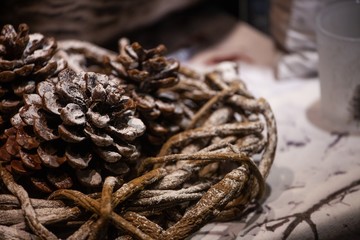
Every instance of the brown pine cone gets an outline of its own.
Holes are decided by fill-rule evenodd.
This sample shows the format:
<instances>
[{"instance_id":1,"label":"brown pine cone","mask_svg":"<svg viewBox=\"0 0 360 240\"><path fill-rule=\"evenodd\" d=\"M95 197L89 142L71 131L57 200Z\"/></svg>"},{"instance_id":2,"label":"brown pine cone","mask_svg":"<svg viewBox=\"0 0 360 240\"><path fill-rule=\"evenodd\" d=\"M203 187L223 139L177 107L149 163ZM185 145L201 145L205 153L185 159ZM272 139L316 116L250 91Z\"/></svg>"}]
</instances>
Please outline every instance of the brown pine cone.
<instances>
[{"instance_id":1,"label":"brown pine cone","mask_svg":"<svg viewBox=\"0 0 360 240\"><path fill-rule=\"evenodd\" d=\"M136 89L140 92L149 93L156 91L161 88L167 88L176 85L178 81L177 71L179 67L179 62L173 59L169 59L164 56L166 49L164 45L160 45L155 48L147 50L142 47L139 43L135 42L130 45L127 44L127 42L123 42L121 46L120 52L116 62L121 64L121 66L113 62L113 67L121 77L136 85Z\"/></svg>"},{"instance_id":2,"label":"brown pine cone","mask_svg":"<svg viewBox=\"0 0 360 240\"><path fill-rule=\"evenodd\" d=\"M128 87L128 91L130 91L132 96L136 102L140 117L146 125L147 129L145 136L151 145L161 145L172 135L180 131L179 123L183 114L183 110L179 102L179 96L171 91L170 88L177 84L179 80L178 75L179 64L176 60L167 58L164 56L166 49L164 45L160 45L155 48L147 50L143 48L140 44L136 42L129 45L123 40L120 44L120 52L116 62L109 62L120 78L124 79L133 87Z\"/></svg>"},{"instance_id":3,"label":"brown pine cone","mask_svg":"<svg viewBox=\"0 0 360 240\"><path fill-rule=\"evenodd\" d=\"M20 24L17 32L12 25L4 25L0 34L0 95L1 99L0 106L0 114L2 119L0 119L0 135L7 126L9 120L14 113L23 105L22 96L25 94L34 93L37 82L43 80L64 68L65 63L61 60L53 59L57 46L55 39L46 37L38 33L29 34L29 27L25 24Z\"/></svg>"},{"instance_id":4,"label":"brown pine cone","mask_svg":"<svg viewBox=\"0 0 360 240\"><path fill-rule=\"evenodd\" d=\"M75 188L79 186L84 186L97 191L105 176L111 175L123 178L130 170L129 165L134 164L140 153L135 140L145 132L145 126L142 121L134 116L135 104L133 100L124 94L124 90L118 79L91 72L78 74L71 70L65 69L58 74L58 78L44 81L37 85L36 94L25 95L25 104L11 120L13 127L5 131L6 139L6 144L0 149L2 161L6 161L7 168L15 175L28 179L39 189L44 192L51 193L54 189L65 188Z\"/></svg>"}]
</instances>

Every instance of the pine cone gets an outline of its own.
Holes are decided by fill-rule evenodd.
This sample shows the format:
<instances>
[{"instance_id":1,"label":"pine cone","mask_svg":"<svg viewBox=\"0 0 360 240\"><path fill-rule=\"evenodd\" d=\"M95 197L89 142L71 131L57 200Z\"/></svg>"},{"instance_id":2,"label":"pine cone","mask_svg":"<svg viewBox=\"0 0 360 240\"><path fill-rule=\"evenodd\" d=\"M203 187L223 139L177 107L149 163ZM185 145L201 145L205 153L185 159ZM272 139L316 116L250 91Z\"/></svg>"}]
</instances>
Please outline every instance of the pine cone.
<instances>
[{"instance_id":1,"label":"pine cone","mask_svg":"<svg viewBox=\"0 0 360 240\"><path fill-rule=\"evenodd\" d=\"M169 59L164 56L166 49L164 45L160 45L155 48L147 50L142 47L139 43L135 42L130 45L126 42L123 42L121 46L120 53L116 61L122 65L120 66L115 63L113 65L115 69L121 77L133 83L140 92L150 93L156 91L161 88L167 88L176 85L178 81L177 72L179 65L178 61L173 59Z\"/></svg>"},{"instance_id":2,"label":"pine cone","mask_svg":"<svg viewBox=\"0 0 360 240\"><path fill-rule=\"evenodd\" d=\"M145 126L142 121L134 116L135 104L133 100L124 94L124 90L118 79L91 72L78 74L71 70L65 69L58 74L58 78L41 82L37 85L37 94L30 94L25 96L25 104L11 120L14 127L6 130L6 143L0 150L8 154L1 155L2 160L7 162L7 167L13 174L28 178L36 187L42 191L50 193L55 189L64 188L75 188L80 185L95 190L101 185L104 177L110 175L122 178L130 171L129 164L135 164L134 160L138 158L140 153L135 140L145 132Z\"/></svg>"},{"instance_id":3,"label":"pine cone","mask_svg":"<svg viewBox=\"0 0 360 240\"><path fill-rule=\"evenodd\" d=\"M22 98L24 94L34 93L37 82L43 80L64 68L64 61L53 59L57 46L56 42L54 38L49 38L37 33L33 34L29 34L29 27L25 24L20 24L17 33L12 25L5 25L2 29L0 36L0 96L2 100L0 103L0 113L2 117L0 120L0 134L8 127L10 117L23 105Z\"/></svg>"},{"instance_id":4,"label":"pine cone","mask_svg":"<svg viewBox=\"0 0 360 240\"><path fill-rule=\"evenodd\" d=\"M166 49L164 45L160 45L155 48L147 50L143 48L140 44L136 42L129 45L125 42L120 42L120 53L117 58L117 62L111 62L112 67L117 73L120 78L124 79L132 85L129 90L137 105L137 109L141 119L145 122L147 129L145 136L151 145L161 145L172 135L180 131L179 123L183 114L183 110L179 102L179 96L169 89L179 82L178 74L179 64L175 59L169 59L164 56Z\"/></svg>"}]
</instances>

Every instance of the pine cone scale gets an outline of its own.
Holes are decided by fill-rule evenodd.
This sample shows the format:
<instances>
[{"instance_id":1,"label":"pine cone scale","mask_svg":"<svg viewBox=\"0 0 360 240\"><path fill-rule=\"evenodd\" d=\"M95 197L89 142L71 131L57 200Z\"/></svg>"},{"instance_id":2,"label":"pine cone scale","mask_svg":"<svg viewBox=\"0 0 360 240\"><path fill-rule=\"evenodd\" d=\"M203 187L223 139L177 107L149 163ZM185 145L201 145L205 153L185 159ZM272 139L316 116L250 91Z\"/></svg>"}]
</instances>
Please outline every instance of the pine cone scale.
<instances>
[{"instance_id":1,"label":"pine cone scale","mask_svg":"<svg viewBox=\"0 0 360 240\"><path fill-rule=\"evenodd\" d=\"M25 167L31 170L39 170L42 168L41 165L41 161L40 157L35 153L37 152L32 153L28 153L22 150L19 150L20 154L20 156L21 160Z\"/></svg>"},{"instance_id":2,"label":"pine cone scale","mask_svg":"<svg viewBox=\"0 0 360 240\"><path fill-rule=\"evenodd\" d=\"M23 61L21 60L11 60L1 59L0 64L0 70L3 71L8 71L19 68L23 66Z\"/></svg>"},{"instance_id":3,"label":"pine cone scale","mask_svg":"<svg viewBox=\"0 0 360 240\"><path fill-rule=\"evenodd\" d=\"M3 83L7 83L13 81L16 77L16 73L12 71L8 70L9 71L4 71L0 72L0 82Z\"/></svg>"},{"instance_id":4,"label":"pine cone scale","mask_svg":"<svg viewBox=\"0 0 360 240\"><path fill-rule=\"evenodd\" d=\"M109 115L105 114L103 115L97 112L92 111L91 108L89 108L86 114L86 115L94 126L98 128L104 128L109 125L110 119Z\"/></svg>"},{"instance_id":5,"label":"pine cone scale","mask_svg":"<svg viewBox=\"0 0 360 240\"><path fill-rule=\"evenodd\" d=\"M42 105L42 100L40 96L36 94L25 94L23 97L23 98L25 105L38 105L38 106Z\"/></svg>"},{"instance_id":6,"label":"pine cone scale","mask_svg":"<svg viewBox=\"0 0 360 240\"><path fill-rule=\"evenodd\" d=\"M72 179L66 172L53 169L49 171L48 172L46 175L47 180L54 186L58 189L67 189L72 187L73 186L73 182Z\"/></svg>"},{"instance_id":7,"label":"pine cone scale","mask_svg":"<svg viewBox=\"0 0 360 240\"><path fill-rule=\"evenodd\" d=\"M13 93L18 96L20 97L24 97L25 94L30 94L35 91L36 87L36 83L33 81L28 81L26 82L14 83L13 86Z\"/></svg>"},{"instance_id":8,"label":"pine cone scale","mask_svg":"<svg viewBox=\"0 0 360 240\"><path fill-rule=\"evenodd\" d=\"M72 146L67 148L65 152L65 155L67 158L68 163L74 168L77 169L83 169L87 167L88 167L89 164L93 157L91 153L85 151L80 149L80 151L79 152L79 148L84 148L84 146Z\"/></svg>"},{"instance_id":9,"label":"pine cone scale","mask_svg":"<svg viewBox=\"0 0 360 240\"><path fill-rule=\"evenodd\" d=\"M32 129L26 128L26 126L22 127L17 128L16 137L16 141L21 147L26 149L29 150L37 148L40 144L40 142L36 137L32 131Z\"/></svg>"},{"instance_id":10,"label":"pine cone scale","mask_svg":"<svg viewBox=\"0 0 360 240\"><path fill-rule=\"evenodd\" d=\"M84 125L86 122L86 118L84 113L79 105L74 103L68 103L65 107L61 109L60 114L60 116L65 125L75 126Z\"/></svg>"},{"instance_id":11,"label":"pine cone scale","mask_svg":"<svg viewBox=\"0 0 360 240\"><path fill-rule=\"evenodd\" d=\"M61 110L63 106L59 103L59 98L52 91L48 91L43 94L43 101L44 105L43 105L45 109L52 113L57 114L55 115L60 115L60 108Z\"/></svg>"},{"instance_id":12,"label":"pine cone scale","mask_svg":"<svg viewBox=\"0 0 360 240\"><path fill-rule=\"evenodd\" d=\"M77 84L67 81L61 81L61 80L55 85L56 91L59 95L59 97L63 97L68 101L71 103L75 103L79 105L84 106L85 104L84 97L83 93L79 90L79 86L77 86Z\"/></svg>"},{"instance_id":13,"label":"pine cone scale","mask_svg":"<svg viewBox=\"0 0 360 240\"><path fill-rule=\"evenodd\" d=\"M16 138L15 135L12 135L8 137L6 142L5 145L6 151L11 155L16 157L20 157L19 156L20 145L16 142Z\"/></svg>"},{"instance_id":14,"label":"pine cone scale","mask_svg":"<svg viewBox=\"0 0 360 240\"><path fill-rule=\"evenodd\" d=\"M41 68L40 68L33 73L36 77L37 78L43 78L50 74L50 75L54 74L58 67L58 64L55 62L50 62L44 66Z\"/></svg>"},{"instance_id":15,"label":"pine cone scale","mask_svg":"<svg viewBox=\"0 0 360 240\"><path fill-rule=\"evenodd\" d=\"M37 153L41 160L44 165L50 168L55 168L59 167L64 163L65 163L67 159L64 155L64 152L58 144L54 142L47 142L49 143L44 143L40 145L37 149Z\"/></svg>"},{"instance_id":16,"label":"pine cone scale","mask_svg":"<svg viewBox=\"0 0 360 240\"><path fill-rule=\"evenodd\" d=\"M72 128L71 126L67 126L67 125L62 124L58 126L58 133L61 138L62 139L67 142L72 143L79 143L86 139L86 137L81 134L81 130L79 129L76 128L78 127Z\"/></svg>"},{"instance_id":17,"label":"pine cone scale","mask_svg":"<svg viewBox=\"0 0 360 240\"><path fill-rule=\"evenodd\" d=\"M26 64L28 65L24 65L18 68L16 68L12 71L16 74L15 75L22 77L25 77L29 75L33 70L35 66L34 64Z\"/></svg>"},{"instance_id":18,"label":"pine cone scale","mask_svg":"<svg viewBox=\"0 0 360 240\"><path fill-rule=\"evenodd\" d=\"M12 158L11 159L12 155L10 154L9 154L6 148L6 147L5 143L4 145L0 147L0 160L4 162L10 162Z\"/></svg>"},{"instance_id":19,"label":"pine cone scale","mask_svg":"<svg viewBox=\"0 0 360 240\"><path fill-rule=\"evenodd\" d=\"M16 111L21 104L21 101L17 100L5 99L0 102L0 112L5 113L11 113L15 111Z\"/></svg>"},{"instance_id":20,"label":"pine cone scale","mask_svg":"<svg viewBox=\"0 0 360 240\"><path fill-rule=\"evenodd\" d=\"M55 85L51 82L47 80L45 81L41 81L43 82L38 83L36 91L39 96L42 97L43 97L45 93L50 92L54 93L55 91Z\"/></svg>"},{"instance_id":21,"label":"pine cone scale","mask_svg":"<svg viewBox=\"0 0 360 240\"><path fill-rule=\"evenodd\" d=\"M53 129L48 126L47 120L45 117L41 116L42 117L35 118L34 121L33 128L34 126L34 131L42 140L49 141L59 139L60 137L58 134L57 129Z\"/></svg>"},{"instance_id":22,"label":"pine cone scale","mask_svg":"<svg viewBox=\"0 0 360 240\"><path fill-rule=\"evenodd\" d=\"M21 117L22 121L28 125L34 125L34 119L39 118L40 118L40 114L39 112L40 108L38 106L34 105L26 105L22 107L21 107L19 111L19 116Z\"/></svg>"},{"instance_id":23,"label":"pine cone scale","mask_svg":"<svg viewBox=\"0 0 360 240\"><path fill-rule=\"evenodd\" d=\"M24 62L25 64L46 62L51 59L57 47L55 39L51 38L45 38L47 39L42 38L42 41L39 41L37 46L36 44L28 49L31 51L24 51L29 54L30 53L25 59L24 57ZM42 48L34 50L33 48L38 48L41 46Z\"/></svg>"},{"instance_id":24,"label":"pine cone scale","mask_svg":"<svg viewBox=\"0 0 360 240\"><path fill-rule=\"evenodd\" d=\"M96 150L95 151L100 158L107 162L112 163L118 162L122 157L123 156L114 149L110 147L108 148L96 148Z\"/></svg>"},{"instance_id":25,"label":"pine cone scale","mask_svg":"<svg viewBox=\"0 0 360 240\"><path fill-rule=\"evenodd\" d=\"M28 169L25 168L21 160L12 160L10 165L11 167L11 171L12 171L18 174L23 175L27 175L31 173Z\"/></svg>"},{"instance_id":26,"label":"pine cone scale","mask_svg":"<svg viewBox=\"0 0 360 240\"><path fill-rule=\"evenodd\" d=\"M84 170L80 170L76 171L77 178L83 186L94 188L99 187L100 185L103 181L100 173L98 172L94 169L86 169Z\"/></svg>"},{"instance_id":27,"label":"pine cone scale","mask_svg":"<svg viewBox=\"0 0 360 240\"><path fill-rule=\"evenodd\" d=\"M93 129L89 126L87 126L84 130L84 132L91 140L96 146L103 147L111 146L114 142L114 139L109 135L105 133L100 133L102 132L95 133Z\"/></svg>"},{"instance_id":28,"label":"pine cone scale","mask_svg":"<svg viewBox=\"0 0 360 240\"><path fill-rule=\"evenodd\" d=\"M30 176L30 180L34 187L37 189L41 192L50 194L51 193L54 191L46 181L45 179L40 179L42 178L32 176L31 178Z\"/></svg>"}]
</instances>

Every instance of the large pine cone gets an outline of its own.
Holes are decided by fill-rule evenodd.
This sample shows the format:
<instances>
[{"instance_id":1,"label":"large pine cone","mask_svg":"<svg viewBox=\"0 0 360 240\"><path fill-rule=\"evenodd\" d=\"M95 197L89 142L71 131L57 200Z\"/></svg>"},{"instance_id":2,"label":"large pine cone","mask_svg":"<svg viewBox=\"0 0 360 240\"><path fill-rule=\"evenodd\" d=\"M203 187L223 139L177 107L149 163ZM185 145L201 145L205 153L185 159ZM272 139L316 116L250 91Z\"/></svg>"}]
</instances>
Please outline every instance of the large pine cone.
<instances>
[{"instance_id":1,"label":"large pine cone","mask_svg":"<svg viewBox=\"0 0 360 240\"><path fill-rule=\"evenodd\" d=\"M168 138L181 130L178 124L182 121L183 110L179 102L179 96L169 89L174 86L179 82L178 74L179 62L173 59L169 59L164 56L166 49L164 45L160 45L155 48L149 49L144 49L140 44L136 42L129 45L125 42L120 43L120 53L117 58L116 62L111 62L112 67L117 73L119 77L126 80L131 86L129 91L136 102L138 111L142 120L145 122L147 129L145 136L151 145L155 145L159 146L165 142Z\"/></svg>"},{"instance_id":2,"label":"large pine cone","mask_svg":"<svg viewBox=\"0 0 360 240\"><path fill-rule=\"evenodd\" d=\"M22 97L25 94L34 93L37 82L43 80L64 68L64 61L57 60L53 59L57 46L56 42L54 38L45 37L40 33L29 34L29 27L25 24L20 24L17 33L12 25L5 25L0 34L0 96L2 100L0 103L0 135L6 127L10 118L19 108L23 104Z\"/></svg>"},{"instance_id":3,"label":"large pine cone","mask_svg":"<svg viewBox=\"0 0 360 240\"><path fill-rule=\"evenodd\" d=\"M105 176L110 175L122 178L130 171L129 165L134 164L140 153L136 143L137 138L145 132L145 126L142 121L134 116L135 110L135 104L133 100L124 94L124 90L118 79L95 73L86 73L76 74L73 70L65 69L58 74L58 78L41 82L37 85L37 94L30 94L25 96L25 104L11 120L13 127L5 131L6 143L1 149L0 159L7 162L7 167L13 174L30 180L39 190L50 193L55 189L64 188L75 188L79 186L85 186L97 190Z\"/></svg>"}]
</instances>

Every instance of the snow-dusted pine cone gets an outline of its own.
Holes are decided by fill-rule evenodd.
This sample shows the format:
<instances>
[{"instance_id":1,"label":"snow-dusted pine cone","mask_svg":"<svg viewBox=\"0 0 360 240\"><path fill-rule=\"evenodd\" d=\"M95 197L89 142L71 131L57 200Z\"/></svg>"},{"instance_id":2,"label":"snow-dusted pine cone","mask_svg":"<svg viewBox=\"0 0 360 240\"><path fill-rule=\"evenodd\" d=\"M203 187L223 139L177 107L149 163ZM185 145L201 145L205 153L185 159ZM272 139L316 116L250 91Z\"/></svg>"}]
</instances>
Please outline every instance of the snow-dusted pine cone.
<instances>
[{"instance_id":1,"label":"snow-dusted pine cone","mask_svg":"<svg viewBox=\"0 0 360 240\"><path fill-rule=\"evenodd\" d=\"M141 155L135 141L145 132L145 126L142 121L134 116L135 104L133 100L124 94L124 90L118 79L109 77L105 75L90 72L77 74L73 70L65 69L58 74L58 78L40 82L37 86L36 94L29 94L24 97L25 104L11 120L13 127L5 131L6 143L0 150L2 160L7 162L7 167L13 174L30 180L39 190L51 193L54 189L84 186L95 189L100 186L105 176L110 175L122 178L130 171L129 166Z\"/></svg>"},{"instance_id":2,"label":"snow-dusted pine cone","mask_svg":"<svg viewBox=\"0 0 360 240\"><path fill-rule=\"evenodd\" d=\"M120 53L117 58L117 62L110 62L119 77L126 80L130 85L130 91L132 96L136 102L138 111L142 120L146 123L147 130L145 135L151 144L160 145L166 141L171 136L180 130L179 124L183 114L183 110L179 101L179 96L169 89L177 84L179 80L178 76L179 62L173 59L165 57L166 49L164 45L160 45L155 48L149 49L144 49L140 44L136 42L129 45L125 42L120 42Z\"/></svg>"},{"instance_id":3,"label":"snow-dusted pine cone","mask_svg":"<svg viewBox=\"0 0 360 240\"><path fill-rule=\"evenodd\" d=\"M22 96L25 94L34 93L37 82L43 80L59 71L63 69L65 64L63 60L57 60L53 58L57 48L56 39L49 37L45 37L40 33L29 34L29 27L25 24L20 24L17 32L12 25L4 25L0 34L0 98L2 99L0 102L0 135L7 126L12 115L23 105Z\"/></svg>"}]
</instances>

